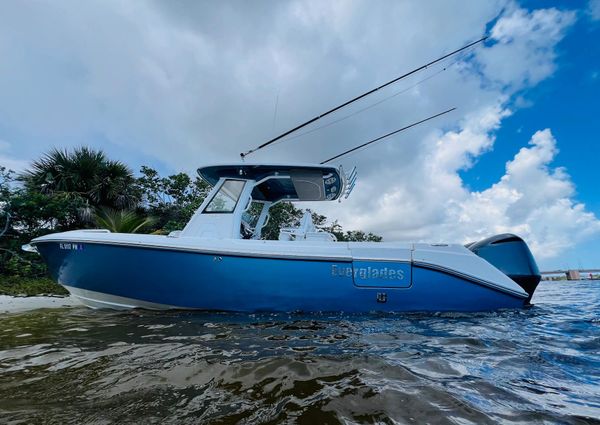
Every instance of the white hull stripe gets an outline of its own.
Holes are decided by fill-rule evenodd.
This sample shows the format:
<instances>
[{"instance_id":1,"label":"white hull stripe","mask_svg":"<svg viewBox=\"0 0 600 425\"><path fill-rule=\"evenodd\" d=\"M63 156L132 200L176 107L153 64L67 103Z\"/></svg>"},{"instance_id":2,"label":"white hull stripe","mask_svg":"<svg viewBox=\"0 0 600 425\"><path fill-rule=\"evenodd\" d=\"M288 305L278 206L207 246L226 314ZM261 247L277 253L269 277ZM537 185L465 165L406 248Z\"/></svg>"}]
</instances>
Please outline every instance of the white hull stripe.
<instances>
[{"instance_id":1,"label":"white hull stripe","mask_svg":"<svg viewBox=\"0 0 600 425\"><path fill-rule=\"evenodd\" d=\"M151 310L160 310L181 309L181 307L157 303L148 302L130 298L107 294L99 292L77 288L71 286L63 285L72 295L78 299L85 305L91 308L97 309L106 308L121 310L127 310L135 308L141 308Z\"/></svg>"},{"instance_id":2,"label":"white hull stripe","mask_svg":"<svg viewBox=\"0 0 600 425\"><path fill-rule=\"evenodd\" d=\"M413 261L413 267L419 267L437 271L450 275L452 275L471 282L477 284L488 287L495 290L519 297L524 299L529 296L525 291L521 292L513 291L512 289L497 285L491 282L479 279L473 276L462 273L455 270L444 267L436 264L417 261Z\"/></svg>"}]
</instances>

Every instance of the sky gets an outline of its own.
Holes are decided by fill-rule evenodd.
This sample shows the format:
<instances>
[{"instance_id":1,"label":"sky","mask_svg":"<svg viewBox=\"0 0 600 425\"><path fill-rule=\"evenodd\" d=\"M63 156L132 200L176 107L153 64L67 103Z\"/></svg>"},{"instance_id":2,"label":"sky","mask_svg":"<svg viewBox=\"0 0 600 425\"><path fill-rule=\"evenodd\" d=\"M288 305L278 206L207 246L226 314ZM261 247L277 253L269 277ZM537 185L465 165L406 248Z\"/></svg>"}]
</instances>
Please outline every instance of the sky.
<instances>
[{"instance_id":1,"label":"sky","mask_svg":"<svg viewBox=\"0 0 600 425\"><path fill-rule=\"evenodd\" d=\"M111 157L128 163L134 171L146 163L163 173L194 172L197 167L214 163L237 162L242 152L342 102L487 34L485 43L397 83L307 128L306 132L252 154L247 162L318 162L378 136L455 106L457 110L338 160L347 171L356 166L360 178L349 200L306 205L340 222L346 229L361 229L382 235L388 241L470 242L504 231L519 234L529 243L541 268L600 267L600 200L597 187L600 123L600 1L431 0L427 1L230 1L226 2L166 1L0 1L0 165L19 171L52 147L69 148L84 145L102 149Z\"/></svg>"}]
</instances>

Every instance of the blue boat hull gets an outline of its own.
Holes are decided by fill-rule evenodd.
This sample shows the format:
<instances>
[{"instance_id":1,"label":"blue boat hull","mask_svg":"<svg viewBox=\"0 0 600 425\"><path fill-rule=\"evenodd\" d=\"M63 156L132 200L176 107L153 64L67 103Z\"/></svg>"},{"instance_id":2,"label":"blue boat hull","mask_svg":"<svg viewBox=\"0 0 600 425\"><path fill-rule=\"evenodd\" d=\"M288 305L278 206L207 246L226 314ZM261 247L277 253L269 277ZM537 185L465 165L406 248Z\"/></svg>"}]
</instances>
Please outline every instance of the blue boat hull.
<instances>
[{"instance_id":1,"label":"blue boat hull","mask_svg":"<svg viewBox=\"0 0 600 425\"><path fill-rule=\"evenodd\" d=\"M399 285L394 281L358 286L355 274L338 272L354 267L352 262L308 259L290 259L216 255L180 250L88 243L65 250L58 242L42 242L35 245L44 258L54 279L93 306L103 306L103 299L126 299L128 307L148 307L250 312L263 311L328 311L361 312L381 311L390 312L421 311L479 311L522 307L525 302L523 298L444 272L405 263L390 263L390 268L405 269L409 280ZM373 269L381 266L381 262L372 261ZM367 261L362 265L372 264Z\"/></svg>"}]
</instances>

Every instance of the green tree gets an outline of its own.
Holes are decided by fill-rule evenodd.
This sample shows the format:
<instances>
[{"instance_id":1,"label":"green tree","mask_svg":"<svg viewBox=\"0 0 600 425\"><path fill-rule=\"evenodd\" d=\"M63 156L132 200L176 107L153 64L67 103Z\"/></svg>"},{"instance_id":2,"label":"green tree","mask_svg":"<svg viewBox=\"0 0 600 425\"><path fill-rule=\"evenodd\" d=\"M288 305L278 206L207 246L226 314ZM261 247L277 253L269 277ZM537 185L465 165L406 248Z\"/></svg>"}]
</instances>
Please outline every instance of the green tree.
<instances>
[{"instance_id":1,"label":"green tree","mask_svg":"<svg viewBox=\"0 0 600 425\"><path fill-rule=\"evenodd\" d=\"M11 185L14 180L14 172L13 172L5 167L0 165L0 216L3 210L2 207L8 200L10 196L11 192Z\"/></svg>"},{"instance_id":2,"label":"green tree","mask_svg":"<svg viewBox=\"0 0 600 425\"><path fill-rule=\"evenodd\" d=\"M10 226L10 219L9 204L12 193L11 188L11 183L13 180L13 172L0 165L0 238L8 233ZM1 260L0 267L6 261L8 256L6 243L2 243L7 239L0 239L0 262Z\"/></svg>"},{"instance_id":3,"label":"green tree","mask_svg":"<svg viewBox=\"0 0 600 425\"><path fill-rule=\"evenodd\" d=\"M142 204L149 214L157 219L154 228L166 232L182 229L202 203L212 187L198 176L193 179L185 173L179 173L165 177L161 177L156 170L143 165L140 171L141 176L137 180L137 186L142 198Z\"/></svg>"},{"instance_id":4,"label":"green tree","mask_svg":"<svg viewBox=\"0 0 600 425\"><path fill-rule=\"evenodd\" d=\"M267 224L262 231L262 238L268 240L277 240L279 236L279 229L282 227L290 227L298 225L303 215L304 211L295 207L292 203L286 202L282 202L270 208L269 213L270 216Z\"/></svg>"},{"instance_id":5,"label":"green tree","mask_svg":"<svg viewBox=\"0 0 600 425\"><path fill-rule=\"evenodd\" d=\"M26 235L27 238L33 238L48 233L62 231L73 230L80 227L80 212L85 206L85 201L81 198L64 195L48 195L21 188L14 191L10 198L9 209L12 234Z\"/></svg>"},{"instance_id":6,"label":"green tree","mask_svg":"<svg viewBox=\"0 0 600 425\"><path fill-rule=\"evenodd\" d=\"M93 207L130 208L136 206L139 201L139 196L135 188L135 179L130 169L123 162L109 160L102 151L86 147L79 147L72 151L56 149L51 150L40 159L32 163L31 169L25 172L21 178L28 190L48 195L62 195L74 198L81 198L89 205Z\"/></svg>"},{"instance_id":7,"label":"green tree","mask_svg":"<svg viewBox=\"0 0 600 425\"><path fill-rule=\"evenodd\" d=\"M34 238L50 232L69 230L77 227L79 211L83 205L82 198L72 198L65 196L52 196L28 190L17 184L13 173L0 166L0 273L15 275L42 275L46 270L39 256L22 252L20 247Z\"/></svg>"},{"instance_id":8,"label":"green tree","mask_svg":"<svg viewBox=\"0 0 600 425\"><path fill-rule=\"evenodd\" d=\"M322 229L335 235L338 241L355 242L380 242L384 239L380 236L372 233L371 232L367 233L359 230L355 230L345 231L344 230L337 220L335 220L329 225L321 227Z\"/></svg>"}]
</instances>

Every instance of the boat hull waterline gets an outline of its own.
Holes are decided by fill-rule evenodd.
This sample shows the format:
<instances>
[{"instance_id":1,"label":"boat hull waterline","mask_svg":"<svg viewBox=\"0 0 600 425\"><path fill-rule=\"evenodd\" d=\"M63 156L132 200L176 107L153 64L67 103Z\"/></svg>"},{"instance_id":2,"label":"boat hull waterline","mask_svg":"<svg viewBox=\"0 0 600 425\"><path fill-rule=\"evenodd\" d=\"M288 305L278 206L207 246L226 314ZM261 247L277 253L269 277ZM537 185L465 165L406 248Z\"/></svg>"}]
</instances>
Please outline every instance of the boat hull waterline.
<instances>
[{"instance_id":1,"label":"boat hull waterline","mask_svg":"<svg viewBox=\"0 0 600 425\"><path fill-rule=\"evenodd\" d=\"M517 308L527 304L528 294L519 287L507 287L505 282L499 283L452 269L445 265L420 261L414 253L401 260L357 257L256 253L243 255L226 252L204 252L185 248L105 240L97 241L39 239L33 243L48 265L50 274L73 295L92 308L132 309L191 309L215 311L259 312L328 311L345 312L468 311L485 311L506 308ZM368 250L357 243L355 252ZM501 273L489 264L490 272ZM302 252L311 251L310 246Z\"/></svg>"}]
</instances>

